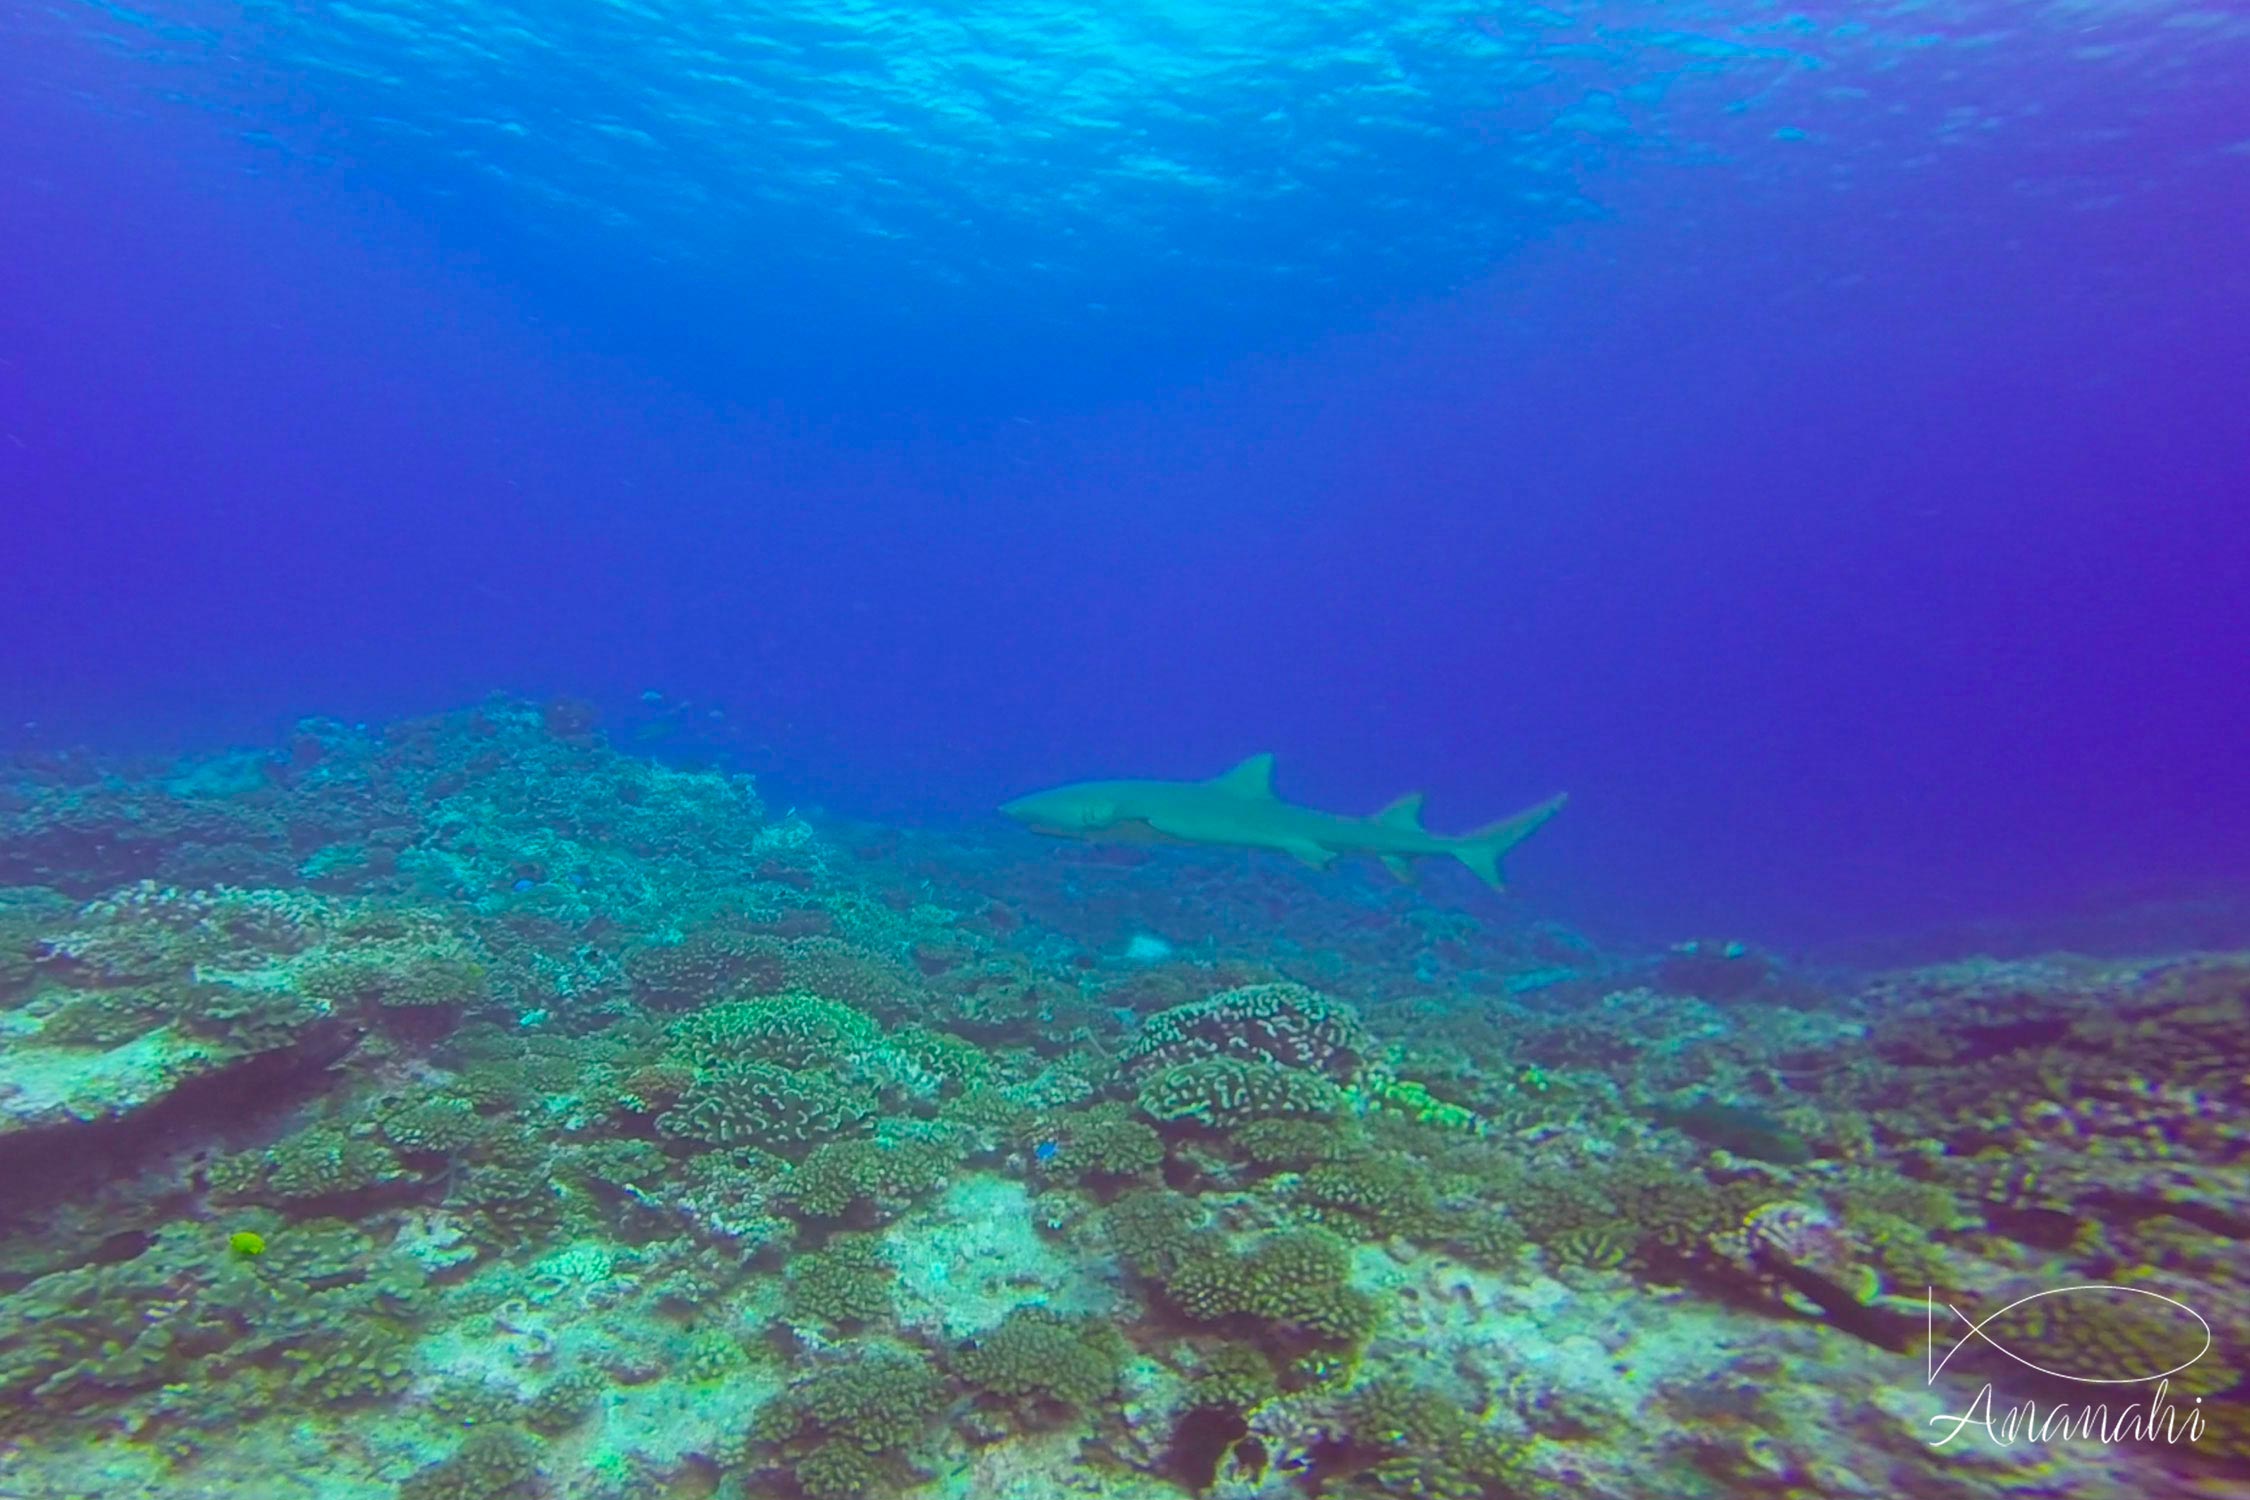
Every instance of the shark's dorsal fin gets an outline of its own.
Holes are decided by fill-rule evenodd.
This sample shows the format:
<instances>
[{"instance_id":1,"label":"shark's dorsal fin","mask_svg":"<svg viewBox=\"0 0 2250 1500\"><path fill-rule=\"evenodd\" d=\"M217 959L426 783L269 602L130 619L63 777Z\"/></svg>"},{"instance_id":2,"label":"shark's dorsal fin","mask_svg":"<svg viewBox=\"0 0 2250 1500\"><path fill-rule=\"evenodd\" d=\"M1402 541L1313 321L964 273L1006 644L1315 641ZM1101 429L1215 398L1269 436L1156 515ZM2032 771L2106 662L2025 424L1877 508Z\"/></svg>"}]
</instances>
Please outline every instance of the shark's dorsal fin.
<instances>
[{"instance_id":1,"label":"shark's dorsal fin","mask_svg":"<svg viewBox=\"0 0 2250 1500\"><path fill-rule=\"evenodd\" d=\"M1422 831L1421 810L1426 796L1420 792L1411 792L1398 797L1374 815L1371 821L1397 828Z\"/></svg>"},{"instance_id":2,"label":"shark's dorsal fin","mask_svg":"<svg viewBox=\"0 0 2250 1500\"><path fill-rule=\"evenodd\" d=\"M1269 752L1252 755L1221 775L1211 779L1209 784L1230 794L1243 797L1271 798L1273 794L1271 785L1274 756Z\"/></svg>"}]
</instances>

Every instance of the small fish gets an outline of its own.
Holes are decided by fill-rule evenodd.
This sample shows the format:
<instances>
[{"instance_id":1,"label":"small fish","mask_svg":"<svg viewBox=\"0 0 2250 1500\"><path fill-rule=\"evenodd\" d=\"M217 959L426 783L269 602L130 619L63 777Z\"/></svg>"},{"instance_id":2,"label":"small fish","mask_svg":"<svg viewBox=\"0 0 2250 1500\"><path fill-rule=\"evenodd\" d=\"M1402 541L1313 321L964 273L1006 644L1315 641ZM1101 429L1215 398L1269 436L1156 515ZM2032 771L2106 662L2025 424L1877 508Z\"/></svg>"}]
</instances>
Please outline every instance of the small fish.
<instances>
[{"instance_id":1,"label":"small fish","mask_svg":"<svg viewBox=\"0 0 2250 1500\"><path fill-rule=\"evenodd\" d=\"M515 892L522 893L531 891L534 887L535 882L527 878L515 880L511 888Z\"/></svg>"},{"instance_id":2,"label":"small fish","mask_svg":"<svg viewBox=\"0 0 2250 1500\"><path fill-rule=\"evenodd\" d=\"M265 1255L267 1247L264 1237L255 1231L241 1230L229 1235L228 1244L230 1252L238 1258L252 1259Z\"/></svg>"},{"instance_id":3,"label":"small fish","mask_svg":"<svg viewBox=\"0 0 2250 1500\"><path fill-rule=\"evenodd\" d=\"M1050 1139L1039 1142L1034 1148L1033 1155L1037 1161L1044 1163L1052 1160L1059 1153L1059 1142Z\"/></svg>"}]
</instances>

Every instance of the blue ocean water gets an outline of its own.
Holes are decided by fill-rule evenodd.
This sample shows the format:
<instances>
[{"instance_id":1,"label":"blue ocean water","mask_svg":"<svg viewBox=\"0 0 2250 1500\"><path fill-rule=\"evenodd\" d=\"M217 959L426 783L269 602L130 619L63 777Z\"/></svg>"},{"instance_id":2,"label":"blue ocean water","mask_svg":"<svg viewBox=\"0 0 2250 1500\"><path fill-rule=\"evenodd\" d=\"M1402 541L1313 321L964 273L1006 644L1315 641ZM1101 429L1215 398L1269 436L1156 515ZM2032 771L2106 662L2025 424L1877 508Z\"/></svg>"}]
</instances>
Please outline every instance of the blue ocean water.
<instances>
[{"instance_id":1,"label":"blue ocean water","mask_svg":"<svg viewBox=\"0 0 2250 1500\"><path fill-rule=\"evenodd\" d=\"M1573 806L1515 862L1526 897L1596 929L1810 942L2225 889L2250 845L2244 598L2250 587L2250 21L2212 3L1591 4L850 3L42 3L0 10L0 702L14 747L264 744L302 713L378 722L507 691L589 697L660 753L749 768L770 800L895 821L982 824L1017 791L1085 776L1200 776L1271 749L1287 796L1355 811L1422 787L1437 826L1464 828L1561 789Z\"/></svg>"}]
</instances>

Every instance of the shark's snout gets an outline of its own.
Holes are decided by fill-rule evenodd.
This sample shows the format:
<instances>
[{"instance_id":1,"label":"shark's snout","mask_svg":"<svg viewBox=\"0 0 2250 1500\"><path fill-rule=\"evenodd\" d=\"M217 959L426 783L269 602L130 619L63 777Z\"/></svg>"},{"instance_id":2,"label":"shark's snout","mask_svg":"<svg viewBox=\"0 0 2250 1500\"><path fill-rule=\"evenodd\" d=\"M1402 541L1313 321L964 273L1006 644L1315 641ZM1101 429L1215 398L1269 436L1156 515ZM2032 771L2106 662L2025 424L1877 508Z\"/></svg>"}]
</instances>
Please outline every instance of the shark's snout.
<instances>
[{"instance_id":1,"label":"shark's snout","mask_svg":"<svg viewBox=\"0 0 2250 1500\"><path fill-rule=\"evenodd\" d=\"M1113 804L1102 799L1080 796L1065 788L1021 797L1002 804L999 810L1003 815L1037 832L1066 836L1079 835L1105 826L1115 820L1116 810Z\"/></svg>"}]
</instances>

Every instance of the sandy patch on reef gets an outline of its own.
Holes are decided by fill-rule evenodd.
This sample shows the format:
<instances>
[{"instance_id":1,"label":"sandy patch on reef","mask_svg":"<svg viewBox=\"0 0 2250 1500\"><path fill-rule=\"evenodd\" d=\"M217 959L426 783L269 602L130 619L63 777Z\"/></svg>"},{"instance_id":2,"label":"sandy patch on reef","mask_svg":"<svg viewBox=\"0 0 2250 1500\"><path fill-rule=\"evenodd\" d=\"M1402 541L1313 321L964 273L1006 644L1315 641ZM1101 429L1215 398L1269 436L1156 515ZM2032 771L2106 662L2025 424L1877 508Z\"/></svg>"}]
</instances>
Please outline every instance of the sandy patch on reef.
<instances>
[{"instance_id":1,"label":"sandy patch on reef","mask_svg":"<svg viewBox=\"0 0 2250 1500\"><path fill-rule=\"evenodd\" d=\"M1090 1259L1067 1254L1037 1232L1032 1196L1020 1180L973 1172L957 1180L937 1200L906 1215L885 1232L883 1254L898 1270L897 1301L901 1325L951 1344L998 1326L1015 1307L1040 1304L1066 1316L1106 1315L1116 1311L1115 1266L1108 1258Z\"/></svg>"}]
</instances>

